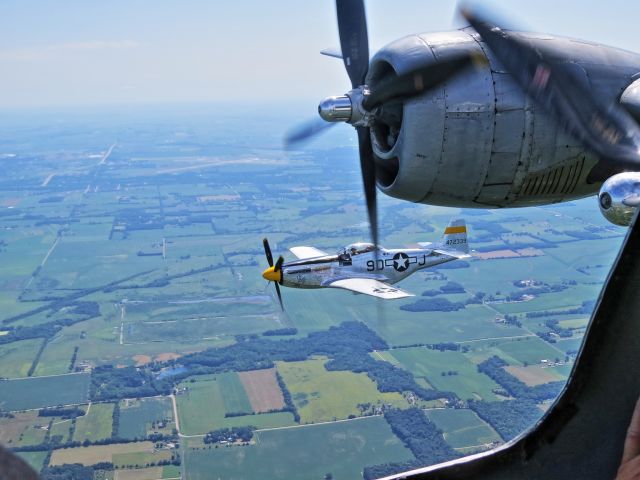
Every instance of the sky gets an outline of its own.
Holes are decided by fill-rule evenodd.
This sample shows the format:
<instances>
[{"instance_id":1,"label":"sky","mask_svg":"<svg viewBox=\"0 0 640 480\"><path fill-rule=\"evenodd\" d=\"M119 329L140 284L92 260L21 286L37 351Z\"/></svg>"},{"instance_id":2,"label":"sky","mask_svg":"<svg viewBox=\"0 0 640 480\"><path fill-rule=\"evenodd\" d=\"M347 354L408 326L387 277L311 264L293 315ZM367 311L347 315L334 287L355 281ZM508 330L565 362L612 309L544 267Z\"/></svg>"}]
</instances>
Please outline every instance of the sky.
<instances>
[{"instance_id":1,"label":"sky","mask_svg":"<svg viewBox=\"0 0 640 480\"><path fill-rule=\"evenodd\" d=\"M325 96L344 93L350 87L341 61L319 55L320 50L339 45L333 0L180 0L112 0L105 2L78 0L3 0L0 5L0 109L193 102L223 102L232 105L310 102L312 112L319 100ZM498 14L527 29L586 39L640 52L640 37L637 33L640 2L623 0L492 0L482 2ZM366 0L371 55L390 41L412 33L449 30L460 26L454 0Z\"/></svg>"}]
</instances>

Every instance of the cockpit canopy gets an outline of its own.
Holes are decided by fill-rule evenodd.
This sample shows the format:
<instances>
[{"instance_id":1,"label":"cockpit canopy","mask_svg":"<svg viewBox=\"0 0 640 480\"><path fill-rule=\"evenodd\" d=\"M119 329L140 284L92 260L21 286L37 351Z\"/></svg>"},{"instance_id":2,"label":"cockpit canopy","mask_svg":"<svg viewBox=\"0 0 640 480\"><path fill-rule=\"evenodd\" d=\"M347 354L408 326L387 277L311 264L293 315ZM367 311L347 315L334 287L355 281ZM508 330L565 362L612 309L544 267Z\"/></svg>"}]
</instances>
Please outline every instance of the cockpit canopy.
<instances>
[{"instance_id":1,"label":"cockpit canopy","mask_svg":"<svg viewBox=\"0 0 640 480\"><path fill-rule=\"evenodd\" d=\"M374 244L368 243L358 242L360 243L354 243L347 246L345 248L338 252L338 254L348 254L352 256L374 251L375 249Z\"/></svg>"}]
</instances>

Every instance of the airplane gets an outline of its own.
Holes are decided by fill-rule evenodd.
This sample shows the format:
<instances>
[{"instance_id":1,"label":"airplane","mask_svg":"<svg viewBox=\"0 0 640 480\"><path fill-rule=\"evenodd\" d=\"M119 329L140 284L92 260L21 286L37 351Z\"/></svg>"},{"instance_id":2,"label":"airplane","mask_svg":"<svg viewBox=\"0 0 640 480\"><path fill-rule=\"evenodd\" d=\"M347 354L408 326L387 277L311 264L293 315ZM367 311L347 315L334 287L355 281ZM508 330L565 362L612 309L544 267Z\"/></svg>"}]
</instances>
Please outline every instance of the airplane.
<instances>
[{"instance_id":1,"label":"airplane","mask_svg":"<svg viewBox=\"0 0 640 480\"><path fill-rule=\"evenodd\" d=\"M317 108L321 118L295 129L285 137L285 144L292 147L337 123L349 123L357 129L363 184L373 243L377 245L376 185L384 194L408 201L443 206L471 208L523 207L568 201L598 193L600 211L611 223L627 226L640 203L640 55L591 42L544 34L507 30L469 7L460 10L470 26L454 31L411 35L390 43L369 59L367 26L363 0L336 0L340 45L340 51L322 51L325 55L342 58L353 88L345 94L324 99Z\"/></svg>"},{"instance_id":2,"label":"airplane","mask_svg":"<svg viewBox=\"0 0 640 480\"><path fill-rule=\"evenodd\" d=\"M262 240L269 267L262 274L265 279L275 283L278 298L283 309L279 285L290 287L310 289L325 288L339 288L388 300L409 297L413 294L391 286L419 270L455 260L470 258L465 220L457 219L451 221L445 229L441 241L436 243L418 243L419 248L395 249L388 249L369 243L355 243L347 246L334 255L309 246L297 246L289 249L299 260L284 263L284 258L280 256L274 266L272 253L267 239Z\"/></svg>"}]
</instances>

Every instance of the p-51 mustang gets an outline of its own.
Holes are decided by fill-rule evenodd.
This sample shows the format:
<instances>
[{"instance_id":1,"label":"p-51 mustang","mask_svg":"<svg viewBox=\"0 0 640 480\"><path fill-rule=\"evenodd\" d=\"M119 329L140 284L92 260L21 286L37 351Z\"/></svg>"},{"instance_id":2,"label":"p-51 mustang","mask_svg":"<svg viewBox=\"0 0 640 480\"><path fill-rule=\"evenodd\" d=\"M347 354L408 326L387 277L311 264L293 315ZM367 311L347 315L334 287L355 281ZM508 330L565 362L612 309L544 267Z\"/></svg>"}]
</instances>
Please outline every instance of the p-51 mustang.
<instances>
[{"instance_id":1,"label":"p-51 mustang","mask_svg":"<svg viewBox=\"0 0 640 480\"><path fill-rule=\"evenodd\" d=\"M282 307L282 301L279 285L300 288L340 288L385 299L397 299L414 295L391 286L415 272L419 270L454 260L469 257L465 220L453 220L447 225L440 243L419 243L419 248L403 249L387 249L380 247L376 250L375 245L368 243L355 243L347 246L334 256L313 247L305 246L292 247L290 250L299 260L284 263L284 258L280 256L274 266L271 250L267 238L263 240L266 256L270 267L263 272L263 276L266 280L275 282L277 294Z\"/></svg>"}]
</instances>

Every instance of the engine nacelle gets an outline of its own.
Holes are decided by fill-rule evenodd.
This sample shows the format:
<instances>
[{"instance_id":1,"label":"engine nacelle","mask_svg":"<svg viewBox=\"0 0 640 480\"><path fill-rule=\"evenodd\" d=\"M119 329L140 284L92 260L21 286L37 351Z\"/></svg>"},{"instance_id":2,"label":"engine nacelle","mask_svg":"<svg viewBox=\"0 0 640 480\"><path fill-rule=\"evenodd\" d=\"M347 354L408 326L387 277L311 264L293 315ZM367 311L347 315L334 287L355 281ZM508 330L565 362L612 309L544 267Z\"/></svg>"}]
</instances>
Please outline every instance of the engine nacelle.
<instances>
[{"instance_id":1,"label":"engine nacelle","mask_svg":"<svg viewBox=\"0 0 640 480\"><path fill-rule=\"evenodd\" d=\"M596 194L600 185L588 182L589 173L599 159L584 148L581 142L569 135L516 84L475 32L466 29L461 31L412 35L389 44L373 56L366 83L373 90L388 77L404 73L423 65L428 65L464 52L471 55L487 55L488 62L466 71L435 89L376 115L376 120L371 127L373 150L378 159L377 180L380 190L390 196L415 202L447 206L484 208L529 206L561 202ZM640 72L640 56L617 50L562 38L522 33L542 46L551 43L581 68L596 94L605 99L616 99L629 84L633 72ZM624 74L612 73L611 69L599 68L600 64L625 65Z\"/></svg>"},{"instance_id":2,"label":"engine nacelle","mask_svg":"<svg viewBox=\"0 0 640 480\"><path fill-rule=\"evenodd\" d=\"M629 226L638 206L640 206L640 172L626 172L612 176L603 183L598 196L598 201L601 213L611 223L621 226Z\"/></svg>"}]
</instances>

